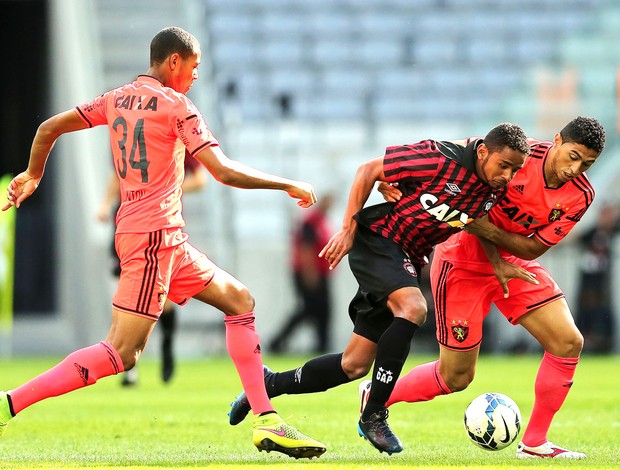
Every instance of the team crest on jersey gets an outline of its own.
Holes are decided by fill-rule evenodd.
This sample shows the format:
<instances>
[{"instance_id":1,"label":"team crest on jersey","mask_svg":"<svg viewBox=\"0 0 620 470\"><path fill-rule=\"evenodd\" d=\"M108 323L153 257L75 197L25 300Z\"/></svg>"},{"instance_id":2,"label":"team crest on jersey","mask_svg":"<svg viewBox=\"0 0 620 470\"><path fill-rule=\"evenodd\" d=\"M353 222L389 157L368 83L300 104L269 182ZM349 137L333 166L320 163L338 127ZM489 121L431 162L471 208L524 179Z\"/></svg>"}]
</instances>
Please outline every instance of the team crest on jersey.
<instances>
[{"instance_id":1,"label":"team crest on jersey","mask_svg":"<svg viewBox=\"0 0 620 470\"><path fill-rule=\"evenodd\" d=\"M493 199L489 199L491 200L487 200L484 205L484 212L489 212L495 203L495 200Z\"/></svg>"},{"instance_id":2,"label":"team crest on jersey","mask_svg":"<svg viewBox=\"0 0 620 470\"><path fill-rule=\"evenodd\" d=\"M548 217L548 221L551 222L557 221L559 219L568 211L568 207L562 207L561 204L557 203L555 205L550 212Z\"/></svg>"},{"instance_id":3,"label":"team crest on jersey","mask_svg":"<svg viewBox=\"0 0 620 470\"><path fill-rule=\"evenodd\" d=\"M467 321L458 321L452 320L452 324L451 328L452 334L455 340L460 343L464 342L467 339L469 331L469 326L467 325Z\"/></svg>"},{"instance_id":4,"label":"team crest on jersey","mask_svg":"<svg viewBox=\"0 0 620 470\"><path fill-rule=\"evenodd\" d=\"M414 277L417 277L417 272L415 268L411 262L409 260L405 259L404 262L403 267L408 274Z\"/></svg>"}]
</instances>

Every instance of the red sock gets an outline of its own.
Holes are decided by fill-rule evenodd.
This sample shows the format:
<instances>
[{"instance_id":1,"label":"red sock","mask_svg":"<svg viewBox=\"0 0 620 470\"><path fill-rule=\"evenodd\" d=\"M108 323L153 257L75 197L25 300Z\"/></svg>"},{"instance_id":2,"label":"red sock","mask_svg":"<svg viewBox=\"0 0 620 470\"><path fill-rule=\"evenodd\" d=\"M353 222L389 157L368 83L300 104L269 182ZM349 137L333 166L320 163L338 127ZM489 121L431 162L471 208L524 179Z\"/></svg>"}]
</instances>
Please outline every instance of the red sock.
<instances>
[{"instance_id":1,"label":"red sock","mask_svg":"<svg viewBox=\"0 0 620 470\"><path fill-rule=\"evenodd\" d=\"M575 372L579 358L561 358L545 352L535 381L535 400L532 414L522 440L525 445L533 447L538 446L547 441L547 433L554 415L561 407L572 385Z\"/></svg>"},{"instance_id":2,"label":"red sock","mask_svg":"<svg viewBox=\"0 0 620 470\"><path fill-rule=\"evenodd\" d=\"M405 375L399 378L389 399L386 405L388 407L397 402L411 402L429 401L439 395L443 395L452 393L443 380L439 372L439 361L435 361L417 366Z\"/></svg>"},{"instance_id":3,"label":"red sock","mask_svg":"<svg viewBox=\"0 0 620 470\"><path fill-rule=\"evenodd\" d=\"M226 344L228 352L234 363L237 370L247 397L254 414L258 414L274 410L268 398L264 383L263 365L258 335L255 331L254 322L254 311L245 314L225 317L226 335Z\"/></svg>"},{"instance_id":4,"label":"red sock","mask_svg":"<svg viewBox=\"0 0 620 470\"><path fill-rule=\"evenodd\" d=\"M100 378L119 373L124 370L121 358L109 342L101 342L97 344L74 352L69 355L61 362L53 368L15 389L9 392L14 414L41 400L51 397L58 396L95 383Z\"/></svg>"}]
</instances>

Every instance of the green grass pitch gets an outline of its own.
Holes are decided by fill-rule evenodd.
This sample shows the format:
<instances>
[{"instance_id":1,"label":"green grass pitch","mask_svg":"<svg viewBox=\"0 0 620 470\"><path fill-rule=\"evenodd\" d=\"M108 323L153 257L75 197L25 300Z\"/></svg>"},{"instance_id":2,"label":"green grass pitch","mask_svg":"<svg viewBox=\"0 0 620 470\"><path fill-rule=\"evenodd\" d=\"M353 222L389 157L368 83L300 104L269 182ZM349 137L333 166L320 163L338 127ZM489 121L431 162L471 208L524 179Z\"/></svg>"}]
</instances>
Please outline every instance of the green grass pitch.
<instances>
[{"instance_id":1,"label":"green grass pitch","mask_svg":"<svg viewBox=\"0 0 620 470\"><path fill-rule=\"evenodd\" d=\"M277 453L259 453L251 443L251 419L232 428L227 421L228 404L241 387L231 361L226 356L180 362L174 381L168 385L161 384L157 361L146 359L140 366L140 384L131 390L120 387L118 377L105 378L94 386L36 404L14 419L0 442L0 469L27 468L261 468L395 469L430 468L588 468L607 469L620 468L620 357L583 357L566 404L556 416L549 438L559 444L587 453L590 457L584 461L522 461L514 458L515 444L502 451L490 452L479 449L469 442L463 427L462 419L465 407L478 394L488 391L504 392L517 402L527 424L533 401L533 383L540 358L536 356L482 356L475 381L466 391L424 403L395 405L391 409L390 424L406 448L401 454L389 457L378 452L357 435L356 425L358 413L357 381L320 394L278 397L272 402L285 420L328 445L328 451L318 460L295 460ZM0 388L9 389L54 365L59 358L0 360ZM265 363L278 371L303 364L305 357L265 357ZM405 368L407 372L413 365L433 359L428 357L411 357Z\"/></svg>"}]
</instances>

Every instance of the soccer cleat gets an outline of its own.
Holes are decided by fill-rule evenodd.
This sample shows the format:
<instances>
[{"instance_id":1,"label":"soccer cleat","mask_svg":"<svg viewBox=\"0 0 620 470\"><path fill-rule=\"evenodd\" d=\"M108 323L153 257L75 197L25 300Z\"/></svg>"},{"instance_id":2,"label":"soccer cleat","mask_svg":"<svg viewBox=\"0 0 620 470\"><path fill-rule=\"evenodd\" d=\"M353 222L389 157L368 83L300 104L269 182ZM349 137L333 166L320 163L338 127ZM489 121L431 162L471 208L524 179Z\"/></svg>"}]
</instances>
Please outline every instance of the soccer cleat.
<instances>
[{"instance_id":1,"label":"soccer cleat","mask_svg":"<svg viewBox=\"0 0 620 470\"><path fill-rule=\"evenodd\" d=\"M243 421L247 415L251 411L251 407L244 391L238 396L237 396L234 402L230 403L231 409L228 413L230 425L236 425ZM263 369L264 377L266 378L274 372L266 366L263 365Z\"/></svg>"},{"instance_id":2,"label":"soccer cleat","mask_svg":"<svg viewBox=\"0 0 620 470\"><path fill-rule=\"evenodd\" d=\"M367 421L362 421L361 416L358 425L358 432L360 436L367 440L377 449L381 452L385 452L389 455L403 451L402 444L396 435L392 431L387 423L387 419L389 415L388 411L385 407L384 409L371 415Z\"/></svg>"},{"instance_id":3,"label":"soccer cleat","mask_svg":"<svg viewBox=\"0 0 620 470\"><path fill-rule=\"evenodd\" d=\"M522 442L518 444L516 452L516 458L542 458L583 459L587 458L587 455L583 453L564 449L548 441L539 446L533 447L526 446Z\"/></svg>"},{"instance_id":4,"label":"soccer cleat","mask_svg":"<svg viewBox=\"0 0 620 470\"><path fill-rule=\"evenodd\" d=\"M13 415L12 415L7 393L3 391L0 391L0 438L4 434Z\"/></svg>"},{"instance_id":5,"label":"soccer cleat","mask_svg":"<svg viewBox=\"0 0 620 470\"><path fill-rule=\"evenodd\" d=\"M364 380L359 384L358 388L360 403L360 418L364 410L368 401L372 384L372 380Z\"/></svg>"},{"instance_id":6,"label":"soccer cleat","mask_svg":"<svg viewBox=\"0 0 620 470\"><path fill-rule=\"evenodd\" d=\"M253 431L253 440L254 444L260 452L264 450L268 452L274 451L283 453L296 459L305 458L320 457L326 450L325 445L303 434L283 421L277 413L270 413L262 416L258 415L254 416Z\"/></svg>"}]
</instances>

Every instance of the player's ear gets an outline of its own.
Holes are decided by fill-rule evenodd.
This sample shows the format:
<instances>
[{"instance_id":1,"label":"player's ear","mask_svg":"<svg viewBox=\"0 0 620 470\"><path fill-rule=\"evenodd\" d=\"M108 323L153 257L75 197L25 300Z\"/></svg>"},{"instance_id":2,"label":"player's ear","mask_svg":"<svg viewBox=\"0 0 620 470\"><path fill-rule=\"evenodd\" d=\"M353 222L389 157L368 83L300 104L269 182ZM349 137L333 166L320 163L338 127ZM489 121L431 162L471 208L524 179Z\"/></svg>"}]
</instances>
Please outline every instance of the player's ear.
<instances>
[{"instance_id":1,"label":"player's ear","mask_svg":"<svg viewBox=\"0 0 620 470\"><path fill-rule=\"evenodd\" d=\"M558 133L556 133L554 137L554 146L558 147L562 145L563 141L563 140L560 134Z\"/></svg>"},{"instance_id":2,"label":"player's ear","mask_svg":"<svg viewBox=\"0 0 620 470\"><path fill-rule=\"evenodd\" d=\"M168 64L170 68L170 70L175 70L177 67L180 61L180 57L178 53L172 53L172 54L168 56Z\"/></svg>"},{"instance_id":3,"label":"player's ear","mask_svg":"<svg viewBox=\"0 0 620 470\"><path fill-rule=\"evenodd\" d=\"M478 159L483 160L487 158L488 154L488 147L483 143L481 143L477 148L477 155Z\"/></svg>"}]
</instances>

